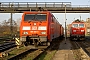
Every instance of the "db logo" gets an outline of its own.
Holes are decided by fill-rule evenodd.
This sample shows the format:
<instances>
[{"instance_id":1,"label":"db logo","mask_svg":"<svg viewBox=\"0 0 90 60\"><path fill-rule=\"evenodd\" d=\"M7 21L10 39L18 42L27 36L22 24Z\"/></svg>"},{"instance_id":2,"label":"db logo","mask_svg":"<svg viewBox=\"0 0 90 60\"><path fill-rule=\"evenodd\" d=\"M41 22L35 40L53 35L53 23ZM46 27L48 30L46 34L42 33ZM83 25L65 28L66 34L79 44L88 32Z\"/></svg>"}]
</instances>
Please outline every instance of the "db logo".
<instances>
[{"instance_id":1,"label":"db logo","mask_svg":"<svg viewBox=\"0 0 90 60\"><path fill-rule=\"evenodd\" d=\"M37 28L38 27L34 26L33 25L32 30L37 30Z\"/></svg>"}]
</instances>

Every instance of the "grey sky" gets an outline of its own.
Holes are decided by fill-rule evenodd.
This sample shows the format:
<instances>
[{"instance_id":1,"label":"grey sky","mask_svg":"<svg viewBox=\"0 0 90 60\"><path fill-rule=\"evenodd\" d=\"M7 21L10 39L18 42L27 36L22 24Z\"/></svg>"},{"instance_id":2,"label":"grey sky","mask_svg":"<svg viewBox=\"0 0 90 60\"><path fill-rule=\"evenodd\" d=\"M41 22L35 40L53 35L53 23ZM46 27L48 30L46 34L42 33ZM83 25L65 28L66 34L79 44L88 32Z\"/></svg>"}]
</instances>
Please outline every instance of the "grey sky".
<instances>
[{"instance_id":1,"label":"grey sky","mask_svg":"<svg viewBox=\"0 0 90 60\"><path fill-rule=\"evenodd\" d=\"M71 2L72 5L90 5L90 0L1 0L0 2ZM74 19L75 17L75 19L79 19L81 15L81 19L86 20L86 18L90 17L90 13L85 13L87 14L83 13L67 13L66 16L67 20L67 24L71 23ZM64 13L54 13L55 17L59 19L57 20L62 24L64 25L65 15ZM6 20L10 18L10 13L8 14L2 13L4 14L0 13L0 22L4 20ZM15 20L22 17L20 16L23 14L13 14L13 19Z\"/></svg>"},{"instance_id":2,"label":"grey sky","mask_svg":"<svg viewBox=\"0 0 90 60\"><path fill-rule=\"evenodd\" d=\"M73 13L75 14L71 13L67 13L66 16L67 20L67 24L69 24L75 19L80 19L80 15L82 20L86 20L86 18L90 17L90 13L85 13L87 14L83 13ZM53 13L54 15L60 23L64 26L65 18L65 14L63 13ZM1 18L0 16L0 21L7 20L11 17L10 14L10 13L5 14L5 13L1 14L0 13ZM22 17L22 13L17 13L13 14L13 20L15 20Z\"/></svg>"}]
</instances>

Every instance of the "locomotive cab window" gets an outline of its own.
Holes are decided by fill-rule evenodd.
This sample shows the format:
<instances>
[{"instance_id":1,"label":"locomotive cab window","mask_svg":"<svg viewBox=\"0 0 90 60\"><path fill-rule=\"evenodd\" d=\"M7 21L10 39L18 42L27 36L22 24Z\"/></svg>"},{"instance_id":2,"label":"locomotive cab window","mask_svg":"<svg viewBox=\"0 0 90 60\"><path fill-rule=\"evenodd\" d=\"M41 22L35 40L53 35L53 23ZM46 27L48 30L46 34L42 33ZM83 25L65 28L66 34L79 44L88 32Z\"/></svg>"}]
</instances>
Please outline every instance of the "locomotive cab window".
<instances>
[{"instance_id":1,"label":"locomotive cab window","mask_svg":"<svg viewBox=\"0 0 90 60\"><path fill-rule=\"evenodd\" d=\"M72 27L78 27L78 24L73 24Z\"/></svg>"},{"instance_id":2,"label":"locomotive cab window","mask_svg":"<svg viewBox=\"0 0 90 60\"><path fill-rule=\"evenodd\" d=\"M54 23L55 17L53 15L52 19L52 23Z\"/></svg>"},{"instance_id":3,"label":"locomotive cab window","mask_svg":"<svg viewBox=\"0 0 90 60\"><path fill-rule=\"evenodd\" d=\"M79 24L79 27L84 27L84 24Z\"/></svg>"},{"instance_id":4,"label":"locomotive cab window","mask_svg":"<svg viewBox=\"0 0 90 60\"><path fill-rule=\"evenodd\" d=\"M54 18L52 18L52 23L54 23Z\"/></svg>"},{"instance_id":5,"label":"locomotive cab window","mask_svg":"<svg viewBox=\"0 0 90 60\"><path fill-rule=\"evenodd\" d=\"M46 21L47 17L47 15L45 14L25 14L24 19L24 21L33 21L31 20L40 21L38 20L42 21Z\"/></svg>"}]
</instances>

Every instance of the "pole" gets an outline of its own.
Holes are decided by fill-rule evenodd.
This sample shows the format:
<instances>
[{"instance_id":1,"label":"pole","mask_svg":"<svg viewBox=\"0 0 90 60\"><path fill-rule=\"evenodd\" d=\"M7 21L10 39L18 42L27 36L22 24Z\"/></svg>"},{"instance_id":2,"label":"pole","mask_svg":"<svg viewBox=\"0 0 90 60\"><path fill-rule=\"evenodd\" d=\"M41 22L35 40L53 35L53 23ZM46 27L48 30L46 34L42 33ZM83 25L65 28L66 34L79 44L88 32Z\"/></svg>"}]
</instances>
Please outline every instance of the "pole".
<instances>
[{"instance_id":1,"label":"pole","mask_svg":"<svg viewBox=\"0 0 90 60\"><path fill-rule=\"evenodd\" d=\"M13 30L12 25L12 12L11 15L10 24L11 36L12 37Z\"/></svg>"},{"instance_id":2,"label":"pole","mask_svg":"<svg viewBox=\"0 0 90 60\"><path fill-rule=\"evenodd\" d=\"M12 11L11 14L10 24L11 36L12 38L13 31L12 24L13 26L12 21ZM13 2L11 5L11 9L13 6Z\"/></svg>"},{"instance_id":3,"label":"pole","mask_svg":"<svg viewBox=\"0 0 90 60\"><path fill-rule=\"evenodd\" d=\"M80 22L81 20L81 14L80 16Z\"/></svg>"},{"instance_id":4,"label":"pole","mask_svg":"<svg viewBox=\"0 0 90 60\"><path fill-rule=\"evenodd\" d=\"M65 45L66 43L66 4L65 6Z\"/></svg>"}]
</instances>

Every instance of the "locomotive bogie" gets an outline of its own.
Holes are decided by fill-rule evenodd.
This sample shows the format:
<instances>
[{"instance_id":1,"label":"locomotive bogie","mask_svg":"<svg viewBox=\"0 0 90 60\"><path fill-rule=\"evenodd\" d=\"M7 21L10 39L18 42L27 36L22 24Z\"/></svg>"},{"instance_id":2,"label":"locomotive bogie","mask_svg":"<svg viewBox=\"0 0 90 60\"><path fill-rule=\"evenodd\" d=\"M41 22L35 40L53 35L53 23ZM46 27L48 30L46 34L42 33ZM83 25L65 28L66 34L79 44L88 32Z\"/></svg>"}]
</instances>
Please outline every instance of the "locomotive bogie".
<instances>
[{"instance_id":1,"label":"locomotive bogie","mask_svg":"<svg viewBox=\"0 0 90 60\"><path fill-rule=\"evenodd\" d=\"M71 40L84 40L85 39L85 35L74 35L70 36Z\"/></svg>"}]
</instances>

